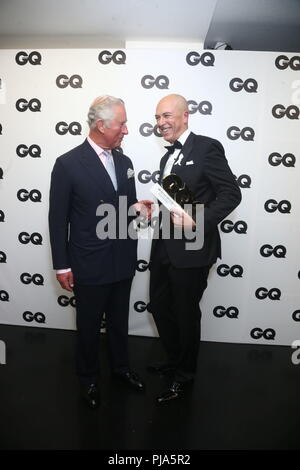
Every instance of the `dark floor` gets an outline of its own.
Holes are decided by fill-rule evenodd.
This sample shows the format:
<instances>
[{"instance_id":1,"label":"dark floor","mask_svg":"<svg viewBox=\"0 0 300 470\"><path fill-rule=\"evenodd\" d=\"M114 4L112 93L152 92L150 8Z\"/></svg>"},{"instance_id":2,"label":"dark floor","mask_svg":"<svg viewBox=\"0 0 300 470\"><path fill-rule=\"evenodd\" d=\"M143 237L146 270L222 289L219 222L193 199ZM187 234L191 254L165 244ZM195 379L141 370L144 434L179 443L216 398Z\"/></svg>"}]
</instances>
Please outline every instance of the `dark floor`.
<instances>
[{"instance_id":1,"label":"dark floor","mask_svg":"<svg viewBox=\"0 0 300 470\"><path fill-rule=\"evenodd\" d=\"M130 351L133 368L144 377L147 387L145 394L130 391L114 383L110 376L107 364L104 334L101 349L104 364L101 377L102 405L98 410L89 410L78 396L77 380L74 374L73 355L76 332L69 331L0 325L0 340L5 341L7 350L6 364L0 366L0 449L26 450L30 449L67 450L99 449L112 450L163 450L167 451L198 450L300 449L299 423L300 419L300 366L293 365L291 361L292 349L288 347L202 342L200 347L198 373L194 387L189 397L160 407L155 404L155 396L166 387L164 380L145 371L145 365L160 357L161 352L159 340L155 338L130 337Z\"/></svg>"}]
</instances>

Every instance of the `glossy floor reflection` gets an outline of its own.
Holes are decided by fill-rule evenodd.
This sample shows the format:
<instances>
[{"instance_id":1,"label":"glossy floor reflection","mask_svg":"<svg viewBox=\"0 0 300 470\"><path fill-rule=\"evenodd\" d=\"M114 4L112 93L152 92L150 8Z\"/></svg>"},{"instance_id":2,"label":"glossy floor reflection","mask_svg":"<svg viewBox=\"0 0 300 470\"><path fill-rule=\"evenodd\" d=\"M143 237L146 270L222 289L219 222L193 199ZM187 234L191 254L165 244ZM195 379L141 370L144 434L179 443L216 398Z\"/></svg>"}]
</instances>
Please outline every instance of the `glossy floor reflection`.
<instances>
[{"instance_id":1,"label":"glossy floor reflection","mask_svg":"<svg viewBox=\"0 0 300 470\"><path fill-rule=\"evenodd\" d=\"M77 380L74 373L73 356L75 332L58 330L0 325L0 339L6 343L6 365L0 365L0 449L56 449L157 450L274 449L300 449L298 427L300 412L300 366L293 365L291 359L292 349L288 347L202 342L200 348L198 374L193 389L188 397L159 407L153 399L165 388L166 380L150 374L145 368L147 364L161 358L160 342L157 338L130 337L130 351L133 367L145 380L147 389L144 394L131 391L111 379L107 361L104 334L100 349L103 359L101 378L102 406L96 410L89 410L79 397Z\"/></svg>"}]
</instances>

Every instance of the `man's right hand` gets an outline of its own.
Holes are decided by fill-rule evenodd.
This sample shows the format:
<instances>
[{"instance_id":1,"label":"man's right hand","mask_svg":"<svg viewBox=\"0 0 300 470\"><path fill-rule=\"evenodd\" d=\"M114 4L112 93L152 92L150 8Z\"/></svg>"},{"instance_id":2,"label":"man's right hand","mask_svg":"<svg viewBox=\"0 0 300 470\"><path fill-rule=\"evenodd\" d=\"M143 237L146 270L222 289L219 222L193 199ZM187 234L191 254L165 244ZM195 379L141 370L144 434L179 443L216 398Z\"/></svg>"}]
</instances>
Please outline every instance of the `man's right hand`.
<instances>
[{"instance_id":1,"label":"man's right hand","mask_svg":"<svg viewBox=\"0 0 300 470\"><path fill-rule=\"evenodd\" d=\"M74 286L74 282L72 270L67 272L62 274L56 274L56 277L62 288L69 291L72 291Z\"/></svg>"}]
</instances>

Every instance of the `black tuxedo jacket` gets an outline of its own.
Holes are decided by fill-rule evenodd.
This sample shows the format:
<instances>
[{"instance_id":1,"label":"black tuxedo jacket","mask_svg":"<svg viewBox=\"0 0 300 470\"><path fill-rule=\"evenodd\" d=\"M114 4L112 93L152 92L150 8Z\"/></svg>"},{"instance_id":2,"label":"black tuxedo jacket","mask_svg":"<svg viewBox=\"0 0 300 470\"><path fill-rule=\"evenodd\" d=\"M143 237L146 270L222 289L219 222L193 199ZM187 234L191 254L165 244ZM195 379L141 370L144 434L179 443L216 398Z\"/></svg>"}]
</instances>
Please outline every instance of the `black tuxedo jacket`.
<instances>
[{"instance_id":1,"label":"black tuxedo jacket","mask_svg":"<svg viewBox=\"0 0 300 470\"><path fill-rule=\"evenodd\" d=\"M96 213L98 206L104 203L109 203L115 206L118 218L119 196L127 196L127 208L137 201L132 162L129 158L116 150L112 151L115 166L118 188L116 192L101 160L86 139L82 144L56 159L51 176L49 220L50 239L54 269L71 268L76 281L81 284L105 284L115 282L132 277L135 272L137 257L137 240L128 239L98 239L96 232L96 227L101 218ZM126 216L125 225L130 223L134 217Z\"/></svg>"},{"instance_id":2,"label":"black tuxedo jacket","mask_svg":"<svg viewBox=\"0 0 300 470\"><path fill-rule=\"evenodd\" d=\"M219 233L217 225L241 202L241 193L235 178L230 169L224 153L223 147L219 141L205 136L197 135L191 132L188 137L182 149L183 157L179 165L173 165L172 173L177 174L193 193L197 201L204 204L204 246L199 250L186 251L185 247L186 239L168 239L164 241L167 252L171 262L174 266L180 268L199 267L212 264L221 256L221 246ZM165 154L162 158L160 164L160 182L161 182L164 169L169 155ZM152 240L151 258L153 257L157 244L157 240Z\"/></svg>"}]
</instances>

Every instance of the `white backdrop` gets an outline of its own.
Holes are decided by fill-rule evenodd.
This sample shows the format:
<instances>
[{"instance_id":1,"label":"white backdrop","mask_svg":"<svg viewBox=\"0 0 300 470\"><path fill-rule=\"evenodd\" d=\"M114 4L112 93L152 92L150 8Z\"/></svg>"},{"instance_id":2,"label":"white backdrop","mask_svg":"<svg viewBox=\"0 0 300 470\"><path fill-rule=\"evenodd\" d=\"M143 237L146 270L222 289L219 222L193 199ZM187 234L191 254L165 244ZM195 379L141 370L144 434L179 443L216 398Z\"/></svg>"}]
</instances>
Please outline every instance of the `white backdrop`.
<instances>
[{"instance_id":1,"label":"white backdrop","mask_svg":"<svg viewBox=\"0 0 300 470\"><path fill-rule=\"evenodd\" d=\"M300 274L299 237L300 219L299 182L299 154L300 54L226 51L156 50L4 50L0 51L0 276L0 323L50 328L75 329L74 298L57 285L51 261L47 221L50 174L56 158L71 148L81 143L87 134L86 116L89 105L96 96L103 94L115 95L125 100L127 110L129 134L123 141L123 150L134 162L139 199L151 198L149 190L155 178L164 143L154 126L155 106L159 99L169 93L181 93L190 103L190 129L196 133L210 136L222 141L230 165L242 189L243 203L220 225L223 257L211 270L208 287L202 300L202 340L214 341L290 345L299 335L300 308L299 281ZM130 317L130 334L152 336L157 334L147 307L149 272L147 268L150 244L144 239L139 242L138 269L132 289Z\"/></svg>"}]
</instances>

